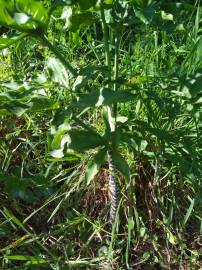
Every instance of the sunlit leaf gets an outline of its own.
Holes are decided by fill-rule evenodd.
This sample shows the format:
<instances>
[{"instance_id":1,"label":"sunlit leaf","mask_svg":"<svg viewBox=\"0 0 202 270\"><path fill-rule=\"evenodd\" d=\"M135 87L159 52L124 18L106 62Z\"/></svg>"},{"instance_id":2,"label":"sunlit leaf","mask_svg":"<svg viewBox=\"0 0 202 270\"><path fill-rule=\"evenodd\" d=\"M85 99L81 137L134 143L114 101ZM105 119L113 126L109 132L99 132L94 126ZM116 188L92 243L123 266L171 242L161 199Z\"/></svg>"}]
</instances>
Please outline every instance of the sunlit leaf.
<instances>
[{"instance_id":1,"label":"sunlit leaf","mask_svg":"<svg viewBox=\"0 0 202 270\"><path fill-rule=\"evenodd\" d=\"M51 147L54 150L50 153L53 157L60 158L64 157L64 156L66 152L64 151L72 151L81 152L100 146L106 145L106 140L97 133L93 131L88 131L80 129L70 128L68 127L67 129L57 131L54 137L52 142Z\"/></svg>"},{"instance_id":2,"label":"sunlit leaf","mask_svg":"<svg viewBox=\"0 0 202 270\"><path fill-rule=\"evenodd\" d=\"M90 107L98 107L104 105L110 105L118 102L123 103L128 102L134 100L135 96L135 95L130 92L126 91L118 91L114 92L113 90L105 88L103 88L99 90L92 90L91 93L81 95L78 99L77 102L73 103L76 107L77 106L81 108Z\"/></svg>"},{"instance_id":3,"label":"sunlit leaf","mask_svg":"<svg viewBox=\"0 0 202 270\"><path fill-rule=\"evenodd\" d=\"M98 75L103 74L104 76L107 72L108 71L106 67L101 66L97 65L89 65L85 67L84 67L79 70L79 74L76 79L71 90L76 91L80 89L86 85L90 80L95 79Z\"/></svg>"},{"instance_id":4,"label":"sunlit leaf","mask_svg":"<svg viewBox=\"0 0 202 270\"><path fill-rule=\"evenodd\" d=\"M107 150L105 147L104 149L102 149L96 154L94 158L89 164L86 171L85 176L85 180L87 184L87 186L90 182L95 176L99 171L100 169L100 167L104 161L106 156Z\"/></svg>"},{"instance_id":5,"label":"sunlit leaf","mask_svg":"<svg viewBox=\"0 0 202 270\"><path fill-rule=\"evenodd\" d=\"M177 244L177 240L175 236L169 231L167 233L167 238L169 242L173 245L176 245Z\"/></svg>"},{"instance_id":6,"label":"sunlit leaf","mask_svg":"<svg viewBox=\"0 0 202 270\"><path fill-rule=\"evenodd\" d=\"M63 85L63 86L68 87L69 83L69 75L66 69L63 65L58 59L51 57L47 59L47 66L51 79L56 82Z\"/></svg>"},{"instance_id":7,"label":"sunlit leaf","mask_svg":"<svg viewBox=\"0 0 202 270\"><path fill-rule=\"evenodd\" d=\"M23 115L26 112L42 112L48 110L52 110L58 108L59 105L53 101L49 100L48 98L42 97L35 97L31 99L30 100L30 101L25 103L15 100L13 100L9 102L4 103L1 107L3 109L14 115L19 116Z\"/></svg>"},{"instance_id":8,"label":"sunlit leaf","mask_svg":"<svg viewBox=\"0 0 202 270\"><path fill-rule=\"evenodd\" d=\"M29 111L30 106L25 104L18 101L12 101L8 103L6 103L3 105L4 109L5 109L12 114L17 115L15 116L20 116L26 112L28 109Z\"/></svg>"},{"instance_id":9,"label":"sunlit leaf","mask_svg":"<svg viewBox=\"0 0 202 270\"><path fill-rule=\"evenodd\" d=\"M40 257L32 256L16 255L5 255L5 258L9 260L20 261L27 261L31 263L28 265L35 264L33 265L40 264L47 264L48 262L49 261Z\"/></svg>"},{"instance_id":10,"label":"sunlit leaf","mask_svg":"<svg viewBox=\"0 0 202 270\"><path fill-rule=\"evenodd\" d=\"M165 11L161 11L161 16L163 20L169 21L173 21L173 15L171 14L166 13Z\"/></svg>"},{"instance_id":11,"label":"sunlit leaf","mask_svg":"<svg viewBox=\"0 0 202 270\"><path fill-rule=\"evenodd\" d=\"M41 2L34 0L15 0L17 1L11 0L8 1L0 0L0 7L1 5L0 14L0 25L3 25L10 28L16 29L22 32L27 32L31 33L35 32L39 30L42 31L46 29L48 22L49 18L48 11L43 5L42 2Z\"/></svg>"},{"instance_id":12,"label":"sunlit leaf","mask_svg":"<svg viewBox=\"0 0 202 270\"><path fill-rule=\"evenodd\" d=\"M80 26L85 25L89 25L95 22L95 18L93 14L89 11L75 12L74 13L72 7L68 6L65 6L62 13L61 18L65 20L65 28L67 28L71 31L73 32L77 32L78 29L79 31Z\"/></svg>"},{"instance_id":13,"label":"sunlit leaf","mask_svg":"<svg viewBox=\"0 0 202 270\"><path fill-rule=\"evenodd\" d=\"M135 10L135 14L143 23L148 24L151 22L152 22L152 20L155 14L155 11L153 7L147 6L149 7L145 7L140 9Z\"/></svg>"}]
</instances>

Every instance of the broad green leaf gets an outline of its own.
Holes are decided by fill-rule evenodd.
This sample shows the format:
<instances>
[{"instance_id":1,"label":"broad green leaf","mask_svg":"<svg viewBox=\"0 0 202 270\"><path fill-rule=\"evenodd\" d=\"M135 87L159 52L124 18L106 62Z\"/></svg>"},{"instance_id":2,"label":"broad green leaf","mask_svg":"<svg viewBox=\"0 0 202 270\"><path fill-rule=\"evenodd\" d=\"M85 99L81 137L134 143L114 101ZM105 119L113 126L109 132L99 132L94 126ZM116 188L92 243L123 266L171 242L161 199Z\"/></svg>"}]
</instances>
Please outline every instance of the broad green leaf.
<instances>
[{"instance_id":1,"label":"broad green leaf","mask_svg":"<svg viewBox=\"0 0 202 270\"><path fill-rule=\"evenodd\" d=\"M94 6L95 6L95 5L97 1L98 0L87 0L89 1L83 0L78 0L79 5L81 9L86 10Z\"/></svg>"},{"instance_id":2,"label":"broad green leaf","mask_svg":"<svg viewBox=\"0 0 202 270\"><path fill-rule=\"evenodd\" d=\"M66 69L63 65L58 59L51 57L47 59L47 66L51 79L56 82L63 85L63 86L68 87L69 85L69 75Z\"/></svg>"},{"instance_id":3,"label":"broad green leaf","mask_svg":"<svg viewBox=\"0 0 202 270\"><path fill-rule=\"evenodd\" d=\"M64 119L63 123L60 124L57 130L56 130L54 125L51 129L51 133L54 137L51 143L51 149L53 149L51 155L56 158L60 158L64 157L63 151L65 143L66 143L66 134L71 128L71 127L66 119Z\"/></svg>"},{"instance_id":4,"label":"broad green leaf","mask_svg":"<svg viewBox=\"0 0 202 270\"><path fill-rule=\"evenodd\" d=\"M79 77L78 75L73 85L72 90L75 91L79 90L80 89L86 85L87 85L89 78L86 76L79 75Z\"/></svg>"},{"instance_id":5,"label":"broad green leaf","mask_svg":"<svg viewBox=\"0 0 202 270\"><path fill-rule=\"evenodd\" d=\"M49 110L54 110L59 108L59 104L56 102L55 102L47 97L39 96L35 96L37 97L34 97L27 103L29 107L28 113L29 112L33 112L38 113L36 112L41 112Z\"/></svg>"},{"instance_id":6,"label":"broad green leaf","mask_svg":"<svg viewBox=\"0 0 202 270\"><path fill-rule=\"evenodd\" d=\"M7 38L0 38L0 50L5 48L16 43L18 41L24 38L26 35L24 32L23 34L17 35Z\"/></svg>"},{"instance_id":7,"label":"broad green leaf","mask_svg":"<svg viewBox=\"0 0 202 270\"><path fill-rule=\"evenodd\" d=\"M202 97L201 97L198 99L197 100L195 103L195 104L199 104L202 103Z\"/></svg>"},{"instance_id":8,"label":"broad green leaf","mask_svg":"<svg viewBox=\"0 0 202 270\"><path fill-rule=\"evenodd\" d=\"M22 92L21 89L17 89L17 91L14 90L13 92L12 90L10 91L0 93L0 100L1 102L10 101L15 101L13 100L18 101L16 100L21 101L27 101L26 97L28 97L30 93L30 92L24 90L26 89L22 89Z\"/></svg>"},{"instance_id":9,"label":"broad green leaf","mask_svg":"<svg viewBox=\"0 0 202 270\"><path fill-rule=\"evenodd\" d=\"M118 128L114 128L116 129L112 132L108 133L106 133L107 140L110 141L112 146L113 150L116 150L121 142L121 130Z\"/></svg>"},{"instance_id":10,"label":"broad green leaf","mask_svg":"<svg viewBox=\"0 0 202 270\"><path fill-rule=\"evenodd\" d=\"M83 130L81 129L74 129L68 128L68 130L59 130L55 135L52 142L51 146L53 150L51 153L52 156L56 158L63 158L65 155L66 151L68 151L67 153L72 150L72 151L81 152L100 146L106 145L106 140L98 134L96 132Z\"/></svg>"},{"instance_id":11,"label":"broad green leaf","mask_svg":"<svg viewBox=\"0 0 202 270\"><path fill-rule=\"evenodd\" d=\"M102 149L96 154L94 158L89 164L85 174L85 180L87 184L87 186L90 182L95 176L99 171L100 169L100 167L104 161L106 156L107 150L107 148L103 148L105 149Z\"/></svg>"},{"instance_id":12,"label":"broad green leaf","mask_svg":"<svg viewBox=\"0 0 202 270\"><path fill-rule=\"evenodd\" d=\"M30 106L25 104L18 101L10 101L12 102L6 103L5 104L1 106L10 113L14 115L19 116L23 115L28 109L29 111Z\"/></svg>"},{"instance_id":13,"label":"broad green leaf","mask_svg":"<svg viewBox=\"0 0 202 270\"><path fill-rule=\"evenodd\" d=\"M21 0L7 0L9 1L0 0L0 7L1 5L0 14L0 25L3 25L10 28L16 29L22 32L24 32L33 33L39 30L40 32L45 30L47 26L49 18L48 11L43 5L42 2L41 2L34 0L25 0L27 1Z\"/></svg>"},{"instance_id":14,"label":"broad green leaf","mask_svg":"<svg viewBox=\"0 0 202 270\"><path fill-rule=\"evenodd\" d=\"M135 10L135 14L137 17L138 18L144 23L147 24L151 23L154 16L155 15L155 11L153 7L149 6L147 7L146 7L139 9Z\"/></svg>"},{"instance_id":15,"label":"broad green leaf","mask_svg":"<svg viewBox=\"0 0 202 270\"><path fill-rule=\"evenodd\" d=\"M32 203L35 199L36 201L36 197L39 198L39 196L45 196L46 193L47 195L48 188L44 189L45 179L42 175L40 175L36 174L35 176L28 178L24 178L20 177L20 172L19 174L16 168L15 175L15 176L1 174L0 177L0 181L4 181L4 190L8 195L9 199L19 199L24 201L25 202ZM34 193L36 192L37 194Z\"/></svg>"},{"instance_id":16,"label":"broad green leaf","mask_svg":"<svg viewBox=\"0 0 202 270\"><path fill-rule=\"evenodd\" d=\"M19 99L19 101L17 100L13 100L6 102L0 106L0 109L4 111L8 111L8 112L17 116L21 116L22 115L26 112L28 113L35 112L42 112L48 110L53 110L58 108L59 104L53 101L52 101L45 97L41 96L42 97L35 97L31 98L26 102L24 102Z\"/></svg>"},{"instance_id":17,"label":"broad green leaf","mask_svg":"<svg viewBox=\"0 0 202 270\"><path fill-rule=\"evenodd\" d=\"M73 14L69 20L69 22L68 27L70 31L75 32L78 30L79 30L80 26L84 25L87 26L95 22L95 18L93 14L90 12L86 11L78 14Z\"/></svg>"},{"instance_id":18,"label":"broad green leaf","mask_svg":"<svg viewBox=\"0 0 202 270\"><path fill-rule=\"evenodd\" d=\"M52 153L50 153L53 158L60 160L64 157L64 148L59 148L61 149L55 149L50 152Z\"/></svg>"},{"instance_id":19,"label":"broad green leaf","mask_svg":"<svg viewBox=\"0 0 202 270\"><path fill-rule=\"evenodd\" d=\"M3 86L9 89L14 90L18 90L23 87L24 87L24 84L22 82L11 81L1 84ZM13 94L14 96L16 92L14 92Z\"/></svg>"},{"instance_id":20,"label":"broad green leaf","mask_svg":"<svg viewBox=\"0 0 202 270\"><path fill-rule=\"evenodd\" d=\"M77 12L74 11L72 7L68 6L65 6L62 13L61 18L65 20L65 28L67 28L71 31L73 32L77 32L82 25L87 25L92 24L95 20L94 14L89 11Z\"/></svg>"},{"instance_id":21,"label":"broad green leaf","mask_svg":"<svg viewBox=\"0 0 202 270\"><path fill-rule=\"evenodd\" d=\"M122 103L128 102L134 100L135 96L135 95L130 92L122 90L123 91L116 91L116 92L110 89L104 88L103 88L99 90L92 90L90 93L81 95L76 102L73 103L73 105L81 108L91 107L108 106L115 103L119 102Z\"/></svg>"},{"instance_id":22,"label":"broad green leaf","mask_svg":"<svg viewBox=\"0 0 202 270\"><path fill-rule=\"evenodd\" d=\"M186 81L182 89L183 93L187 93L187 97L191 98L195 97L200 93L202 93L202 70L197 70L195 74L190 76Z\"/></svg>"},{"instance_id":23,"label":"broad green leaf","mask_svg":"<svg viewBox=\"0 0 202 270\"><path fill-rule=\"evenodd\" d=\"M123 174L129 183L130 179L130 170L129 166L127 162L118 152L113 151L111 152L112 158L112 160L113 164L117 170Z\"/></svg>"},{"instance_id":24,"label":"broad green leaf","mask_svg":"<svg viewBox=\"0 0 202 270\"><path fill-rule=\"evenodd\" d=\"M108 134L110 132L115 132L116 128L116 120L113 114L112 108L109 106L104 106L103 109L103 117L107 130Z\"/></svg>"},{"instance_id":25,"label":"broad green leaf","mask_svg":"<svg viewBox=\"0 0 202 270\"><path fill-rule=\"evenodd\" d=\"M79 70L79 74L76 79L71 90L76 91L80 89L86 85L89 81L94 79L99 75L104 73L105 75L107 72L107 68L102 66L96 65L89 65Z\"/></svg>"},{"instance_id":26,"label":"broad green leaf","mask_svg":"<svg viewBox=\"0 0 202 270\"><path fill-rule=\"evenodd\" d=\"M116 118L118 123L121 123L122 124L127 122L128 121L128 117L124 116L117 116L117 118Z\"/></svg>"},{"instance_id":27,"label":"broad green leaf","mask_svg":"<svg viewBox=\"0 0 202 270\"><path fill-rule=\"evenodd\" d=\"M165 31L169 33L171 33L176 30L177 25L175 23L173 16L173 14L167 13L166 12L161 10L162 11L157 12L156 10L154 16L153 15L152 20L151 22L153 27L160 30Z\"/></svg>"},{"instance_id":28,"label":"broad green leaf","mask_svg":"<svg viewBox=\"0 0 202 270\"><path fill-rule=\"evenodd\" d=\"M75 129L71 129L68 133L68 137L66 138L67 142L67 148L80 152L88 150L96 147L101 146L106 144L106 141L98 134L97 133L88 131Z\"/></svg>"},{"instance_id":29,"label":"broad green leaf","mask_svg":"<svg viewBox=\"0 0 202 270\"><path fill-rule=\"evenodd\" d=\"M3 110L15 115L20 116L24 113L27 112L42 112L42 111L58 109L59 108L59 104L51 99L42 88L41 84L39 84L36 82L32 81L31 83L27 82L10 82L1 84L1 86L5 88L5 87L9 89L7 91L0 93L0 110Z\"/></svg>"}]
</instances>

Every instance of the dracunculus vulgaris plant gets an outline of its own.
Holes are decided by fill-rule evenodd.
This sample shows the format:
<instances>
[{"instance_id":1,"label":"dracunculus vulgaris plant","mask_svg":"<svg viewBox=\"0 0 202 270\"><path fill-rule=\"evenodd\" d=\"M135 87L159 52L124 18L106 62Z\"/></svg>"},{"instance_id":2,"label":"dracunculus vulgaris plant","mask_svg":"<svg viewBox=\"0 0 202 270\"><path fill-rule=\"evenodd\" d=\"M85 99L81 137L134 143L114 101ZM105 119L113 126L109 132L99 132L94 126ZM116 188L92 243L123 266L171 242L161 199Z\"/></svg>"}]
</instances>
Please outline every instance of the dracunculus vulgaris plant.
<instances>
[{"instance_id":1,"label":"dracunculus vulgaris plant","mask_svg":"<svg viewBox=\"0 0 202 270\"><path fill-rule=\"evenodd\" d=\"M137 18L146 24L153 23L153 27L165 27L165 23L161 24L161 20L168 21L170 26L172 17L163 12L159 12L156 1L148 0L75 0L46 2L47 8L41 1L31 0L26 1L18 0L12 0L6 1L0 0L0 25L12 30L11 34L0 38L0 48L2 49L15 44L26 38L32 38L48 49L63 64L59 68L65 68L70 75L71 83L66 82L65 85L69 91L71 101L64 107L58 102L53 101L48 95L33 94L34 85L30 85L28 89L22 87L0 96L0 115L14 114L20 116L24 113L35 113L43 111L52 111L56 117L60 116L60 124L55 125L52 129L52 140L50 144L51 155L56 159L60 159L73 152L84 152L95 148L97 152L87 166L83 179L88 184L99 171L101 166L107 158L109 165L109 182L112 192L111 201L110 220L113 224L118 204L119 187L116 178L117 170L122 174L126 182L127 187L130 183L130 170L127 162L123 155L120 146L124 144L129 148L133 148L135 134L138 129L143 134L147 132L157 137L165 143L172 145L172 149L178 149L178 139L171 136L164 130L157 129L142 121L134 121L133 128L129 125L128 121L119 115L118 109L120 103L135 102L139 99L149 107L148 99L142 96L137 86L128 88L124 81L120 79L120 40L125 28L137 23ZM57 10L61 11L61 17L65 22L66 31L79 35L81 29L92 29L94 25L99 26L99 36L102 41L104 59L101 66L85 67L74 67L70 61L60 51L54 42L50 41L48 29L52 19L52 15ZM80 116L93 109L97 111L98 107L101 112L100 116L105 126L102 135L94 128L80 120ZM102 76L103 85L99 87L92 83L100 72ZM57 61L51 61L52 66L56 65Z\"/></svg>"},{"instance_id":2,"label":"dracunculus vulgaris plant","mask_svg":"<svg viewBox=\"0 0 202 270\"><path fill-rule=\"evenodd\" d=\"M55 128L51 145L51 153L53 157L60 158L68 154L68 151L83 152L94 148L98 149L97 153L92 160L88 164L84 178L88 184L98 172L102 164L108 158L109 168L109 182L112 194L110 216L110 222L114 221L116 211L118 203L119 188L115 175L115 168L123 174L129 184L130 178L130 171L127 162L117 150L121 141L121 134L118 120L117 104L123 102L128 102L134 99L135 94L130 91L124 90L120 90L117 83L118 79L119 63L119 52L120 36L129 6L127 1L98 1L94 0L86 1L58 1L46 8L42 2L33 0L25 1L20 0L12 1L6 1L0 0L0 24L9 29L15 30L13 35L4 37L0 39L0 48L2 49L12 45L25 38L33 38L39 41L42 45L47 47L63 65L75 81L81 78L81 87L84 91L81 95L78 86L73 89L72 101L70 105L63 110L68 119L69 124L62 124ZM74 67L48 38L48 27L51 15L57 8L61 8L63 5L63 18L65 18L69 28L68 31L76 32L82 27L89 27L92 23L97 23L101 25L105 58L105 63L103 63L107 83L101 89L96 89L87 82L91 79L90 71L84 81L82 81L82 74L80 70ZM51 110L57 112L62 110L60 104L52 102L48 97L40 96L32 98L28 92L24 94L29 100L24 107L21 101L15 104L15 109L11 109L14 101L4 99L1 105L1 114L15 114L20 117L24 112L36 112L44 110ZM101 116L105 124L105 131L102 135L88 125L79 120L78 116L82 111L98 107L102 107L102 112ZM78 124L80 128L73 128L74 123ZM109 50L112 44L114 47L113 53ZM65 17L64 13L68 10L70 14ZM110 42L110 31L114 39Z\"/></svg>"}]
</instances>

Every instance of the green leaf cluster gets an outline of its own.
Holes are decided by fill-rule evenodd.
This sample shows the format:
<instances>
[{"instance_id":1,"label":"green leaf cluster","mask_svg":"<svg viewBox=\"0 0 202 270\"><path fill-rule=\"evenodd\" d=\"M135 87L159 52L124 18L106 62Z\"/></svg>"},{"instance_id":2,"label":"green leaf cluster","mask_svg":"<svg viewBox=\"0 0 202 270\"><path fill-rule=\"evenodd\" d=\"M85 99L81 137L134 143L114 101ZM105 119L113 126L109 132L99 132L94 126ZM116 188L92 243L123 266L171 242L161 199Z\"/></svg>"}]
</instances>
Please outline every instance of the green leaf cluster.
<instances>
[{"instance_id":1,"label":"green leaf cluster","mask_svg":"<svg viewBox=\"0 0 202 270\"><path fill-rule=\"evenodd\" d=\"M48 11L43 5L41 2L33 0L29 0L25 1L19 0L13 1L15 0L10 0L6 1L2 0L0 2L1 9L0 10L0 24L5 26L11 28L18 30L22 32L26 32L30 34L34 34L36 32L43 32L47 27L48 22L49 20L49 16Z\"/></svg>"},{"instance_id":2,"label":"green leaf cluster","mask_svg":"<svg viewBox=\"0 0 202 270\"><path fill-rule=\"evenodd\" d=\"M7 87L8 89L7 91L3 92L0 93L0 115L6 115L13 114L17 116L21 116L22 115L26 112L33 113L42 112L48 110L53 110L58 108L59 104L48 97L43 90L38 89L38 90L35 89L36 85L28 85L21 83L14 83L13 82L9 83L3 84L4 88Z\"/></svg>"}]
</instances>

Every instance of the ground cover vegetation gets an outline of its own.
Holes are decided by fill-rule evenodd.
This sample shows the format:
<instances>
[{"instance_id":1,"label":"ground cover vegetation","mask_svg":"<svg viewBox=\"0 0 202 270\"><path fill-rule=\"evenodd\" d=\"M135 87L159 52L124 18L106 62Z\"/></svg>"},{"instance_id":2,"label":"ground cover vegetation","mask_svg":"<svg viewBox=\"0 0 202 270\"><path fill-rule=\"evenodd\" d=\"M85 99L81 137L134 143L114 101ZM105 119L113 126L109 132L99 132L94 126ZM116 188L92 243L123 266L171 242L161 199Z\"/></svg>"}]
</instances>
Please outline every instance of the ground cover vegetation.
<instances>
[{"instance_id":1,"label":"ground cover vegetation","mask_svg":"<svg viewBox=\"0 0 202 270\"><path fill-rule=\"evenodd\" d=\"M201 136L202 70L202 9L200 1L108 0L46 0L42 1L0 0L0 181L0 269L113 269L201 269L200 255L202 226L201 213L202 140Z\"/></svg>"}]
</instances>

